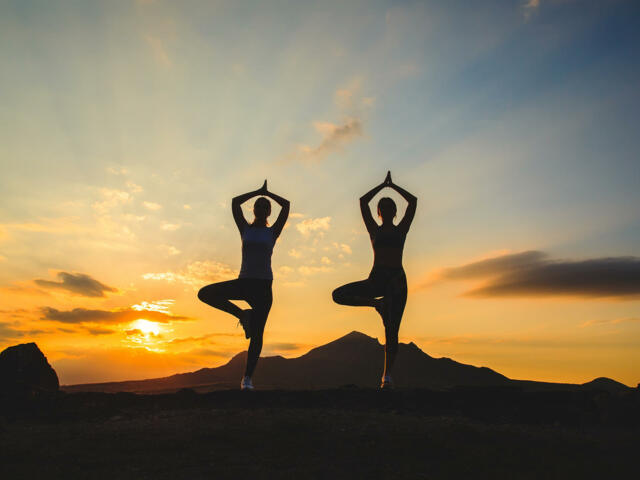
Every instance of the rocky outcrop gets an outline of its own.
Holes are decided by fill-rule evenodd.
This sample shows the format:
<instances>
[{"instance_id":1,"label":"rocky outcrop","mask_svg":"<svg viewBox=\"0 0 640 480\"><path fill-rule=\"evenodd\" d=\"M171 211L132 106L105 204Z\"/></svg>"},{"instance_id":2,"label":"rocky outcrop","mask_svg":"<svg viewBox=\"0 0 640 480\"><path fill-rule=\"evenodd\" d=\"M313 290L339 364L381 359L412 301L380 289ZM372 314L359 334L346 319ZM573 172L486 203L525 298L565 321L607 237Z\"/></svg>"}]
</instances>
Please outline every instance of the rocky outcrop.
<instances>
[{"instance_id":1,"label":"rocky outcrop","mask_svg":"<svg viewBox=\"0 0 640 480\"><path fill-rule=\"evenodd\" d=\"M55 370L51 367L46 358L35 343L27 343L9 347L0 353L0 395L7 397L30 395L36 395L40 393L46 393L57 392L59 388L59 381Z\"/></svg>"}]
</instances>

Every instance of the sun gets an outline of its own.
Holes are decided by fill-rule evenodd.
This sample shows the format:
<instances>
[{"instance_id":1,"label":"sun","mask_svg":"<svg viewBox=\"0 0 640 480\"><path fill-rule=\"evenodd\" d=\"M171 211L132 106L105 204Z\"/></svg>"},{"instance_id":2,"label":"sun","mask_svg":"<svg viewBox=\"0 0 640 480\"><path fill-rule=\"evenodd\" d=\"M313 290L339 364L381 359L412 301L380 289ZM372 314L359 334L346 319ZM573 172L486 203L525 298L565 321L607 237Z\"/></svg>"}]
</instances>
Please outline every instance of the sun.
<instances>
[{"instance_id":1,"label":"sun","mask_svg":"<svg viewBox=\"0 0 640 480\"><path fill-rule=\"evenodd\" d=\"M158 335L161 331L160 326L155 322L144 319L138 319L131 323L131 328L140 330L144 335Z\"/></svg>"}]
</instances>

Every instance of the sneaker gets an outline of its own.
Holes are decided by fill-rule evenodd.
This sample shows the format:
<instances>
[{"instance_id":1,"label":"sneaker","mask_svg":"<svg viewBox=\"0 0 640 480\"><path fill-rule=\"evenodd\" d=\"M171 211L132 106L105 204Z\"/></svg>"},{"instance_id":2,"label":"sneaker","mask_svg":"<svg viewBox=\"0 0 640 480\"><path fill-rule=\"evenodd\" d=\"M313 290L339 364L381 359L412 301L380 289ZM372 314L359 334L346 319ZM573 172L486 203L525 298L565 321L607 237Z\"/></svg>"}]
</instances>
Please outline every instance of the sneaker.
<instances>
[{"instance_id":1,"label":"sneaker","mask_svg":"<svg viewBox=\"0 0 640 480\"><path fill-rule=\"evenodd\" d=\"M389 390L394 388L394 384L392 379L390 375L386 375L382 377L382 379L380 389L383 390Z\"/></svg>"},{"instance_id":2,"label":"sneaker","mask_svg":"<svg viewBox=\"0 0 640 480\"><path fill-rule=\"evenodd\" d=\"M244 376L241 382L241 390L253 390L254 388L253 384L252 383L251 377L247 376Z\"/></svg>"},{"instance_id":3,"label":"sneaker","mask_svg":"<svg viewBox=\"0 0 640 480\"><path fill-rule=\"evenodd\" d=\"M246 340L247 338L248 340L251 336L251 314L252 310L250 309L246 309L248 310L243 310L241 318L240 317L239 322L242 326L245 333Z\"/></svg>"}]
</instances>

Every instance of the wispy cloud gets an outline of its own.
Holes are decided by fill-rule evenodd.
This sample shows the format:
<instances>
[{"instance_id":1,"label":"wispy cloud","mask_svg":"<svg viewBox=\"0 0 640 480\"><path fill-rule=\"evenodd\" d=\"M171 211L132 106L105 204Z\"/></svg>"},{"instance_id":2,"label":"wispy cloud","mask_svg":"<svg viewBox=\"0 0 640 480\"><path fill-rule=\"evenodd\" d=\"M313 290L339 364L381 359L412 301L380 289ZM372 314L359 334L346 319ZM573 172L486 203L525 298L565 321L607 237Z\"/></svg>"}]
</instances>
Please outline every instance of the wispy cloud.
<instances>
[{"instance_id":1,"label":"wispy cloud","mask_svg":"<svg viewBox=\"0 0 640 480\"><path fill-rule=\"evenodd\" d=\"M333 271L333 268L325 265L318 266L312 265L303 265L298 268L298 272L303 275L308 276L313 275L317 273L325 273Z\"/></svg>"},{"instance_id":2,"label":"wispy cloud","mask_svg":"<svg viewBox=\"0 0 640 480\"><path fill-rule=\"evenodd\" d=\"M587 321L579 326L583 328L585 327L607 325L616 325L624 323L635 323L640 322L640 317L627 317L623 318L607 319L591 320Z\"/></svg>"},{"instance_id":3,"label":"wispy cloud","mask_svg":"<svg viewBox=\"0 0 640 480\"><path fill-rule=\"evenodd\" d=\"M297 229L301 234L306 236L313 232L323 231L327 231L330 227L331 217L325 217L306 219L298 223L296 226Z\"/></svg>"},{"instance_id":4,"label":"wispy cloud","mask_svg":"<svg viewBox=\"0 0 640 480\"><path fill-rule=\"evenodd\" d=\"M538 251L527 251L519 253L503 255L443 270L437 273L435 281L483 279L485 284L465 292L463 296L480 298L491 297L563 296L634 298L640 295L640 257L607 257L582 260L555 260Z\"/></svg>"},{"instance_id":5,"label":"wispy cloud","mask_svg":"<svg viewBox=\"0 0 640 480\"><path fill-rule=\"evenodd\" d=\"M160 204L148 201L144 201L143 204L143 206L149 210L154 211L160 210L162 207Z\"/></svg>"},{"instance_id":6,"label":"wispy cloud","mask_svg":"<svg viewBox=\"0 0 640 480\"><path fill-rule=\"evenodd\" d=\"M179 249L174 246L170 245L160 245L158 248L167 256L173 256L178 255L182 252Z\"/></svg>"},{"instance_id":7,"label":"wispy cloud","mask_svg":"<svg viewBox=\"0 0 640 480\"><path fill-rule=\"evenodd\" d=\"M171 271L156 273L148 273L141 275L144 280L159 280L171 283L179 282L196 288L201 287L209 283L230 279L237 276L237 271L222 263L214 261L198 261L189 264L183 269L176 272Z\"/></svg>"},{"instance_id":8,"label":"wispy cloud","mask_svg":"<svg viewBox=\"0 0 640 480\"><path fill-rule=\"evenodd\" d=\"M181 228L181 225L166 222L162 224L161 229L167 231L175 231Z\"/></svg>"},{"instance_id":9,"label":"wispy cloud","mask_svg":"<svg viewBox=\"0 0 640 480\"><path fill-rule=\"evenodd\" d=\"M105 214L114 208L124 205L130 202L132 198L130 193L126 191L106 188L101 188L100 191L103 200L94 202L92 206L99 214Z\"/></svg>"},{"instance_id":10,"label":"wispy cloud","mask_svg":"<svg viewBox=\"0 0 640 480\"><path fill-rule=\"evenodd\" d=\"M362 136L363 132L362 122L357 118L348 118L339 124L328 122L316 122L313 124L316 131L322 135L322 139L318 144L314 146L303 144L298 147L298 157L303 161L312 163L322 160L330 153L340 149L345 145L356 138Z\"/></svg>"},{"instance_id":11,"label":"wispy cloud","mask_svg":"<svg viewBox=\"0 0 640 480\"><path fill-rule=\"evenodd\" d=\"M61 281L54 281L39 279L33 280L37 285L46 289L54 289L63 290L80 295L88 297L105 297L107 292L116 292L117 289L104 284L86 274L78 273L58 272L57 276Z\"/></svg>"}]
</instances>

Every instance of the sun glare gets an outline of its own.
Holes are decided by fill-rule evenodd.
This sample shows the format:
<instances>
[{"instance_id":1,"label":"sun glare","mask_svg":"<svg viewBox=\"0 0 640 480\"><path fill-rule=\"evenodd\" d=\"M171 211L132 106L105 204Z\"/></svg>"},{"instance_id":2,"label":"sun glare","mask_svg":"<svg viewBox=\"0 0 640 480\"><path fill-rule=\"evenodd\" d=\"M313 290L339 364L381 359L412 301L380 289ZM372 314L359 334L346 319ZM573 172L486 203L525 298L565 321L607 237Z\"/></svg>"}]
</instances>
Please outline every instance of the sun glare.
<instances>
[{"instance_id":1,"label":"sun glare","mask_svg":"<svg viewBox=\"0 0 640 480\"><path fill-rule=\"evenodd\" d=\"M165 329L155 322L144 319L137 319L129 324L128 328L124 330L126 337L124 340L125 343L132 347L138 348L142 347L150 351L159 352L164 351L162 333L166 333Z\"/></svg>"},{"instance_id":2,"label":"sun glare","mask_svg":"<svg viewBox=\"0 0 640 480\"><path fill-rule=\"evenodd\" d=\"M150 321L145 319L138 319L131 323L131 328L139 330L145 335L158 335L161 331L160 326L155 322Z\"/></svg>"}]
</instances>

